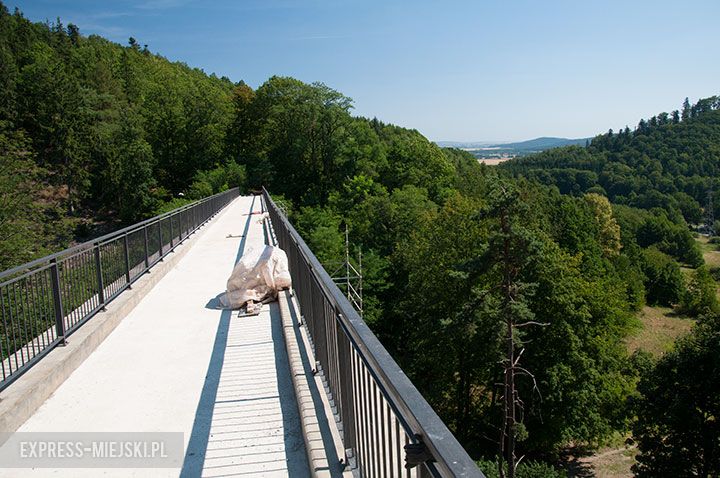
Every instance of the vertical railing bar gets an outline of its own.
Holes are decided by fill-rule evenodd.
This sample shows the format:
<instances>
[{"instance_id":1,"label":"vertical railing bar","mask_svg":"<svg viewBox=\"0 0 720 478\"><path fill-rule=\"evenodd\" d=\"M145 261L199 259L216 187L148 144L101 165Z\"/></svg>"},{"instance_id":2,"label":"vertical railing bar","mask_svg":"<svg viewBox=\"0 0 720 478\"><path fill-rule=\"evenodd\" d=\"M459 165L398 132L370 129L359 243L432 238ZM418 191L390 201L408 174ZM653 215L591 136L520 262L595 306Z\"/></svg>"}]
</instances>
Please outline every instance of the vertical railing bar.
<instances>
[{"instance_id":1,"label":"vertical railing bar","mask_svg":"<svg viewBox=\"0 0 720 478\"><path fill-rule=\"evenodd\" d=\"M74 303L73 290L71 286L71 278L69 272L71 270L72 258L65 258L58 262L58 269L62 302L63 306L63 318L65 326L65 336L67 336L67 332L73 324L74 313L73 308Z\"/></svg>"},{"instance_id":2,"label":"vertical railing bar","mask_svg":"<svg viewBox=\"0 0 720 478\"><path fill-rule=\"evenodd\" d=\"M86 306L80 285L84 276L83 256L78 254L72 276L72 286L74 297L73 309L76 309L75 316L75 321L74 325L84 318L85 314L85 306Z\"/></svg>"},{"instance_id":3,"label":"vertical railing bar","mask_svg":"<svg viewBox=\"0 0 720 478\"><path fill-rule=\"evenodd\" d=\"M65 306L66 300L68 296L66 282L61 279L63 274L62 270L65 268L65 264L62 260L57 262L58 288L60 300L59 303L62 304L62 314L61 314L63 326L63 334L65 334L67 327L67 319L66 315Z\"/></svg>"},{"instance_id":4,"label":"vertical railing bar","mask_svg":"<svg viewBox=\"0 0 720 478\"><path fill-rule=\"evenodd\" d=\"M388 402L387 401L385 409L387 424L387 431L388 445L387 450L388 454L387 469L388 476L393 476L395 464L395 457L396 459L395 451L394 428L394 419L392 411Z\"/></svg>"},{"instance_id":5,"label":"vertical railing bar","mask_svg":"<svg viewBox=\"0 0 720 478\"><path fill-rule=\"evenodd\" d=\"M68 290L68 300L69 304L67 308L69 309L68 314L70 323L70 327L66 327L66 331L76 323L78 316L81 312L78 300L76 282L78 269L77 265L79 262L79 257L75 256L69 261L65 262L67 270L67 279L62 281L67 284Z\"/></svg>"},{"instance_id":6,"label":"vertical railing bar","mask_svg":"<svg viewBox=\"0 0 720 478\"><path fill-rule=\"evenodd\" d=\"M381 473L383 476L387 476L386 463L387 465L387 441L386 443L387 430L385 426L385 408L387 407L387 403L381 394L379 401L379 407L378 412L380 419L380 424L379 428L380 432L381 455L382 459L381 459L379 464L381 468Z\"/></svg>"},{"instance_id":7,"label":"vertical railing bar","mask_svg":"<svg viewBox=\"0 0 720 478\"><path fill-rule=\"evenodd\" d=\"M54 309L51 305L53 301L52 297L51 276L51 272L48 268L47 273L43 273L43 281L44 295L46 300L44 301L45 307L45 313L50 317L54 318ZM57 339L56 330L51 323L47 330L51 335L51 343Z\"/></svg>"},{"instance_id":8,"label":"vertical railing bar","mask_svg":"<svg viewBox=\"0 0 720 478\"><path fill-rule=\"evenodd\" d=\"M82 272L79 281L78 293L82 304L82 310L81 319L84 319L92 309L92 301L91 303L92 296L88 297L86 293L88 280L93 280L88 273L87 260L87 253L83 252L82 256L81 267Z\"/></svg>"},{"instance_id":9,"label":"vertical railing bar","mask_svg":"<svg viewBox=\"0 0 720 478\"><path fill-rule=\"evenodd\" d=\"M148 271L150 268L150 255L149 257L150 251L148 246L147 229L147 224L143 226L143 245L145 252L145 271Z\"/></svg>"},{"instance_id":10,"label":"vertical railing bar","mask_svg":"<svg viewBox=\"0 0 720 478\"><path fill-rule=\"evenodd\" d=\"M65 294L63 302L64 306L63 311L65 314L66 325L65 330L67 336L67 331L72 327L76 313L74 309L76 304L75 289L73 286L73 280L72 273L74 268L73 264L76 262L76 258L72 257L61 261L62 269L60 269L60 278L61 284L64 288Z\"/></svg>"},{"instance_id":11,"label":"vertical railing bar","mask_svg":"<svg viewBox=\"0 0 720 478\"><path fill-rule=\"evenodd\" d=\"M372 412L373 416L372 420L374 425L374 439L375 461L376 476L380 476L381 465L380 461L381 449L379 413L379 399L378 401L379 392L374 378L372 381L372 395L373 399L372 406Z\"/></svg>"},{"instance_id":12,"label":"vertical railing bar","mask_svg":"<svg viewBox=\"0 0 720 478\"><path fill-rule=\"evenodd\" d=\"M28 308L33 310L31 312L33 319L32 323L33 349L33 357L40 353L44 349L41 339L41 332L39 328L43 325L39 323L37 309L37 301L35 295L34 285L35 281L35 276L28 276L29 286L26 290L26 294L28 294Z\"/></svg>"},{"instance_id":13,"label":"vertical railing bar","mask_svg":"<svg viewBox=\"0 0 720 478\"><path fill-rule=\"evenodd\" d=\"M129 244L128 243L128 234L126 233L123 237L123 244L125 264L125 269L126 283L129 287L131 281L130 272Z\"/></svg>"},{"instance_id":14,"label":"vertical railing bar","mask_svg":"<svg viewBox=\"0 0 720 478\"><path fill-rule=\"evenodd\" d=\"M16 315L18 318L18 332L21 336L21 341L20 356L22 360L22 366L26 363L25 359L27 346L27 337L28 333L27 326L27 321L20 319L24 312L22 309L20 300L18 300L18 294L17 290L19 286L19 281L13 284L13 290L14 304ZM22 328L25 332L25 337L22 337Z\"/></svg>"},{"instance_id":15,"label":"vertical railing bar","mask_svg":"<svg viewBox=\"0 0 720 478\"><path fill-rule=\"evenodd\" d=\"M46 286L46 283L48 271L44 270L40 272L39 283L39 293L41 298L39 302L40 306L40 311L43 329L43 333L45 341L45 347L49 346L53 339L51 335L53 329L48 324L48 317L51 316L48 309L49 302L48 299L48 290Z\"/></svg>"},{"instance_id":16,"label":"vertical railing bar","mask_svg":"<svg viewBox=\"0 0 720 478\"><path fill-rule=\"evenodd\" d=\"M407 434L405 434L405 446L409 445L410 444L410 440ZM407 468L406 469L406 477L409 478L411 477L411 469Z\"/></svg>"},{"instance_id":17,"label":"vertical railing bar","mask_svg":"<svg viewBox=\"0 0 720 478\"><path fill-rule=\"evenodd\" d=\"M85 278L83 291L87 306L87 311L86 315L90 315L97 306L97 298L95 294L96 287L95 283L94 264L94 252L92 248L85 252L84 274Z\"/></svg>"},{"instance_id":18,"label":"vertical railing bar","mask_svg":"<svg viewBox=\"0 0 720 478\"><path fill-rule=\"evenodd\" d=\"M161 220L158 220L157 223L158 229L159 249L159 259L157 260L162 260L163 256L163 244L162 231L162 227Z\"/></svg>"},{"instance_id":19,"label":"vertical railing bar","mask_svg":"<svg viewBox=\"0 0 720 478\"><path fill-rule=\"evenodd\" d=\"M10 376L13 372L13 364L11 356L12 356L16 353L17 347L13 322L10 293L7 285L1 295L0 293L0 300L2 300L3 316L4 320L6 316L5 311L6 309L8 314L10 327L7 327L7 323L5 323L6 337L6 341L8 345L8 366L10 370ZM10 347L10 339L12 339L12 347ZM17 363L15 363L15 368L17 371ZM7 305L4 303L7 302Z\"/></svg>"},{"instance_id":20,"label":"vertical railing bar","mask_svg":"<svg viewBox=\"0 0 720 478\"><path fill-rule=\"evenodd\" d=\"M60 339L65 344L65 327L63 313L63 307L60 289L60 284L57 260L52 259L50 268L51 272L51 281L53 293L54 309L56 321L56 338Z\"/></svg>"},{"instance_id":21,"label":"vertical railing bar","mask_svg":"<svg viewBox=\"0 0 720 478\"><path fill-rule=\"evenodd\" d=\"M359 460L362 464L362 473L366 473L367 453L366 441L365 416L361 413L357 413L358 433L358 454ZM365 410L364 389L364 372L362 368L362 363L356 351L354 353L357 373L357 398L358 410Z\"/></svg>"},{"instance_id":22,"label":"vertical railing bar","mask_svg":"<svg viewBox=\"0 0 720 478\"><path fill-rule=\"evenodd\" d=\"M25 292L25 301L24 314L27 318L28 314L31 318L29 321L30 331L30 340L28 343L29 347L28 354L32 353L31 360L36 354L37 345L35 330L37 325L34 320L35 316L32 312L32 307L30 300L30 290L33 286L28 285L32 279L32 276L28 276L24 281L25 285L22 290Z\"/></svg>"},{"instance_id":23,"label":"vertical railing bar","mask_svg":"<svg viewBox=\"0 0 720 478\"><path fill-rule=\"evenodd\" d=\"M3 348L2 340L0 340L0 368L2 372L2 380L5 381L7 377L6 371L5 368L5 359L4 355L5 355ZM0 296L2 293L2 289L0 289ZM3 330L7 330L4 327Z\"/></svg>"},{"instance_id":24,"label":"vertical railing bar","mask_svg":"<svg viewBox=\"0 0 720 478\"><path fill-rule=\"evenodd\" d=\"M170 215L168 219L169 220L170 238L170 250L172 250L174 246L173 245L174 238L173 227L173 215Z\"/></svg>"},{"instance_id":25,"label":"vertical railing bar","mask_svg":"<svg viewBox=\"0 0 720 478\"><path fill-rule=\"evenodd\" d=\"M86 262L87 273L88 279L88 285L86 289L86 292L89 298L91 305L91 311L95 310L99 306L98 297L96 294L97 286L96 281L96 277L94 269L94 249L88 249L87 254L88 259Z\"/></svg>"},{"instance_id":26,"label":"vertical railing bar","mask_svg":"<svg viewBox=\"0 0 720 478\"><path fill-rule=\"evenodd\" d=\"M353 401L354 391L352 387L352 377L348 378L346 374L344 374L344 389L343 393L344 399L344 405L343 418L345 430L345 434L349 443L346 443L346 447L351 449L355 447L355 433L354 429L355 421L354 417L355 413L353 406ZM340 368L343 370L347 370L349 361L350 349L350 344L343 332L342 339L344 342L342 349L343 363Z\"/></svg>"},{"instance_id":27,"label":"vertical railing bar","mask_svg":"<svg viewBox=\"0 0 720 478\"><path fill-rule=\"evenodd\" d=\"M334 331L335 312L332 308L328 299L327 306L325 324L327 332L329 351L328 363L329 373L331 374L330 385L335 406L339 414L341 413L340 394L337 385L337 351L334 344ZM328 315L328 310L332 312Z\"/></svg>"},{"instance_id":28,"label":"vertical railing bar","mask_svg":"<svg viewBox=\"0 0 720 478\"><path fill-rule=\"evenodd\" d=\"M76 258L72 273L70 276L71 287L74 299L73 300L72 308L74 313L74 321L73 326L79 322L84 318L84 308L85 306L81 289L80 284L83 277L83 261L82 255L78 255Z\"/></svg>"},{"instance_id":29,"label":"vertical railing bar","mask_svg":"<svg viewBox=\"0 0 720 478\"><path fill-rule=\"evenodd\" d=\"M362 366L363 374L363 399L364 403L362 409L366 413L363 413L364 420L366 456L368 476L372 476L372 465L371 461L372 457L372 443L371 441L372 433L369 413L366 412L370 409L369 384L369 373L363 362Z\"/></svg>"},{"instance_id":30,"label":"vertical railing bar","mask_svg":"<svg viewBox=\"0 0 720 478\"><path fill-rule=\"evenodd\" d=\"M85 316L89 316L96 307L95 300L96 302L95 291L95 279L93 267L93 253L92 249L88 249L83 254L84 258L83 289L82 287L83 295L83 299L86 306L86 311Z\"/></svg>"},{"instance_id":31,"label":"vertical railing bar","mask_svg":"<svg viewBox=\"0 0 720 478\"><path fill-rule=\"evenodd\" d=\"M55 329L52 325L52 318L54 318L54 310L52 307L52 291L49 284L50 276L50 272L48 268L42 272L41 280L42 278L43 310L43 315L46 328L46 333L49 339L49 344L55 341L57 337L55 335Z\"/></svg>"},{"instance_id":32,"label":"vertical railing bar","mask_svg":"<svg viewBox=\"0 0 720 478\"><path fill-rule=\"evenodd\" d=\"M85 269L84 254L78 255L78 275L73 274L76 292L75 293L77 297L77 307L79 310L78 315L79 320L75 322L77 323L85 317L87 304L83 293L84 289L82 286L85 279Z\"/></svg>"},{"instance_id":33,"label":"vertical railing bar","mask_svg":"<svg viewBox=\"0 0 720 478\"><path fill-rule=\"evenodd\" d=\"M44 344L42 338L42 324L39 319L38 310L38 303L35 292L36 277L33 275L27 278L30 284L29 291L29 304L32 309L32 312L34 329L32 333L34 338L33 341L34 346L33 349L33 356L34 356L41 352L44 348Z\"/></svg>"},{"instance_id":34,"label":"vertical railing bar","mask_svg":"<svg viewBox=\"0 0 720 478\"><path fill-rule=\"evenodd\" d=\"M95 243L93 249L95 261L96 277L97 288L98 294L98 306L104 309L105 307L105 298L102 268L101 254L100 243Z\"/></svg>"},{"instance_id":35,"label":"vertical railing bar","mask_svg":"<svg viewBox=\"0 0 720 478\"><path fill-rule=\"evenodd\" d=\"M4 337L6 344L8 359L9 374L12 374L12 371L10 359L10 346L8 330L7 323L6 310L4 297L5 293L5 288L0 288L0 313L2 314ZM4 359L2 361L3 379L4 381L7 376L5 368L5 364L4 353L0 357Z\"/></svg>"}]
</instances>

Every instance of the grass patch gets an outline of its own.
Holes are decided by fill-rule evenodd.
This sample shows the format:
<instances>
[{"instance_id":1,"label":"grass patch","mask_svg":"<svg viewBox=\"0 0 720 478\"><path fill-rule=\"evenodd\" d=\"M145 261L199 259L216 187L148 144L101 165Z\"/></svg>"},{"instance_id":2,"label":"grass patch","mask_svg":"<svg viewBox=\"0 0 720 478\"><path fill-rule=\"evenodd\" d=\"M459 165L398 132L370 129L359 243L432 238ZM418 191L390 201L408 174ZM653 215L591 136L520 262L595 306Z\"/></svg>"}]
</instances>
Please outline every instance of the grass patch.
<instances>
[{"instance_id":1,"label":"grass patch","mask_svg":"<svg viewBox=\"0 0 720 478\"><path fill-rule=\"evenodd\" d=\"M643 350L655 356L662 355L670 349L677 338L689 332L695 322L693 319L679 317L670 307L655 307L645 306L639 314L638 318L642 324L640 329L627 340L628 351Z\"/></svg>"},{"instance_id":2,"label":"grass patch","mask_svg":"<svg viewBox=\"0 0 720 478\"><path fill-rule=\"evenodd\" d=\"M583 453L579 453L573 456L572 454L564 458L564 467L567 471L570 478L586 478L590 477L601 478L631 478L633 475L631 469L632 465L635 464L637 451L636 447L622 444L614 447L605 447L600 449L596 452L588 454Z\"/></svg>"},{"instance_id":3,"label":"grass patch","mask_svg":"<svg viewBox=\"0 0 720 478\"><path fill-rule=\"evenodd\" d=\"M697 240L700 246L706 264L709 269L713 269L720 268L720 252L718 249L718 245L709 243L709 238L706 236L700 236Z\"/></svg>"},{"instance_id":4,"label":"grass patch","mask_svg":"<svg viewBox=\"0 0 720 478\"><path fill-rule=\"evenodd\" d=\"M718 244L713 244L709 242L710 238L706 236L699 236L696 240L700 246L706 266L715 280L720 281L720 252ZM720 288L718 288L718 296L720 299Z\"/></svg>"}]
</instances>

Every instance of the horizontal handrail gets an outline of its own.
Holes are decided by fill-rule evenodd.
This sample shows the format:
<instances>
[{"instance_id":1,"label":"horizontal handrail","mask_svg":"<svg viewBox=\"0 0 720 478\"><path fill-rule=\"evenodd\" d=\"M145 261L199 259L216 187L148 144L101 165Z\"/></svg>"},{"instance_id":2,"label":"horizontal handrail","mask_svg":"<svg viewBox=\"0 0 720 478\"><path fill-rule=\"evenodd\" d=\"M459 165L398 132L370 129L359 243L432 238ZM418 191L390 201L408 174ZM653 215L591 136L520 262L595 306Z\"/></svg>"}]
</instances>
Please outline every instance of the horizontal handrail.
<instances>
[{"instance_id":1,"label":"horizontal handrail","mask_svg":"<svg viewBox=\"0 0 720 478\"><path fill-rule=\"evenodd\" d=\"M101 310L171 252L191 234L207 222L239 194L239 188L234 188L187 205L54 254L35 260L0 273L0 387L2 391L55 347L65 343L66 338Z\"/></svg>"},{"instance_id":2,"label":"horizontal handrail","mask_svg":"<svg viewBox=\"0 0 720 478\"><path fill-rule=\"evenodd\" d=\"M10 269L0 272L0 280L19 272L50 261L50 260L66 256L74 252L77 252L91 248L95 243L101 243L133 231L147 225L158 222L168 217L176 215L183 211L197 207L200 204L211 201L216 198L227 194L231 192L239 193L239 188L234 188L199 200L134 224L107 234L70 247L58 252L36 259Z\"/></svg>"},{"instance_id":3,"label":"horizontal handrail","mask_svg":"<svg viewBox=\"0 0 720 478\"><path fill-rule=\"evenodd\" d=\"M303 317L307 323L316 355L328 382L328 387L338 410L343 431L343 441L347 451L346 462L354 462L362 475L386 475L395 476L399 471L387 464L388 458L400 459L400 443L415 444L402 447L407 465L420 465L420 475L471 477L483 477L482 472L362 319L330 277L304 241L264 188L263 193L278 242L288 255L293 284ZM393 424L403 430L405 436L391 429ZM392 416L385 417L386 408L392 411Z\"/></svg>"}]
</instances>

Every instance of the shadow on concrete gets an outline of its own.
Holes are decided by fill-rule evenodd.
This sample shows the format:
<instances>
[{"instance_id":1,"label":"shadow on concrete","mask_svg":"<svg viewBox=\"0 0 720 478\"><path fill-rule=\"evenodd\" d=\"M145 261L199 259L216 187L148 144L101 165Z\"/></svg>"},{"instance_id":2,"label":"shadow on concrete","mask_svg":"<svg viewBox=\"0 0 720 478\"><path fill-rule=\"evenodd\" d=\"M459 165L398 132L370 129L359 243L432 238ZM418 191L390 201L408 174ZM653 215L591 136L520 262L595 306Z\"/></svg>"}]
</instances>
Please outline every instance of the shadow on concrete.
<instances>
[{"instance_id":1,"label":"shadow on concrete","mask_svg":"<svg viewBox=\"0 0 720 478\"><path fill-rule=\"evenodd\" d=\"M232 311L224 310L222 312L205 381L197 409L180 476L189 478L201 476L205 459L217 394L227 341L229 325Z\"/></svg>"},{"instance_id":2,"label":"shadow on concrete","mask_svg":"<svg viewBox=\"0 0 720 478\"><path fill-rule=\"evenodd\" d=\"M321 434L322 444L326 454L329 467L328 471L332 477L341 477L344 470L344 466L341 462L332 435L331 426L335 427L336 425L330 423L321 397L321 393L326 393L317 387L317 382L311 378L308 381L309 388L313 402L315 414L317 418ZM312 377L312 368L309 355L302 338L294 302L290 299L289 304L289 308L292 320L295 339L299 345L299 349L304 371L306 377ZM315 471L322 471L319 468Z\"/></svg>"},{"instance_id":3,"label":"shadow on concrete","mask_svg":"<svg viewBox=\"0 0 720 478\"><path fill-rule=\"evenodd\" d=\"M268 332L266 310L261 316L245 319L232 318L233 311L221 308L220 294L208 301L205 308L222 311L206 376L197 409L180 476L189 478L218 473L247 474L235 468L239 466L261 467L264 472L287 470L289 476L307 476L308 468L294 391L276 303L270 304L270 328ZM248 214L235 262L243 256L253 214ZM280 437L276 431L267 427L270 421L283 430L284 436ZM250 212L254 211L256 200L254 196ZM222 451L226 443L235 443ZM248 367L248 360L252 360L252 367ZM257 460L251 459L251 455L257 455Z\"/></svg>"},{"instance_id":4,"label":"shadow on concrete","mask_svg":"<svg viewBox=\"0 0 720 478\"><path fill-rule=\"evenodd\" d=\"M272 302L271 307L271 328L274 353L276 358L275 363L278 385L279 398L283 420L285 452L288 457L295 455L300 451L306 459L305 447L302 427L300 422L298 404L292 379L282 327L282 321L277 302ZM306 474L308 470L308 463L305 459L304 468ZM293 470L289 468L290 476L302 476L298 474L293 474Z\"/></svg>"},{"instance_id":5,"label":"shadow on concrete","mask_svg":"<svg viewBox=\"0 0 720 478\"><path fill-rule=\"evenodd\" d=\"M219 303L220 293L206 304L206 308L222 310L204 385L198 405L192 431L186 452L180 477L196 477L201 475L209 438L213 412L217 394L227 341L229 322L232 314L232 310L223 310ZM252 216L248 215L236 257L235 264L243 254ZM256 202L254 196L250 209L251 213Z\"/></svg>"}]
</instances>

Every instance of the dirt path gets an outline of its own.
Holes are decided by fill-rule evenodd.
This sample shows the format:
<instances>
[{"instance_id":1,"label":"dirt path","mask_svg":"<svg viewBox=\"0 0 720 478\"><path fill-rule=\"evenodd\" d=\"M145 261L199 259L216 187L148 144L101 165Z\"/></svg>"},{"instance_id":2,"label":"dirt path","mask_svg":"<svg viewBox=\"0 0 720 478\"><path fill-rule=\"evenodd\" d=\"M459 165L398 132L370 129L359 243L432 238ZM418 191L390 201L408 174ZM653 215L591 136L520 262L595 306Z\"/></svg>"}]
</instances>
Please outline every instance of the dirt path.
<instances>
[{"instance_id":1,"label":"dirt path","mask_svg":"<svg viewBox=\"0 0 720 478\"><path fill-rule=\"evenodd\" d=\"M565 458L569 477L574 478L631 478L633 475L630 467L635 463L634 457L637 452L636 447L632 446L622 446L624 447L604 449L598 453L585 456L575 456L570 454Z\"/></svg>"}]
</instances>

